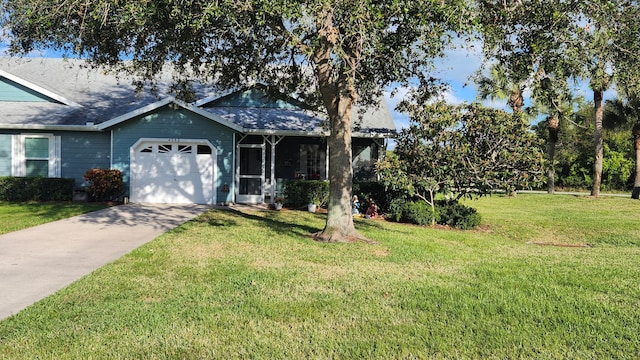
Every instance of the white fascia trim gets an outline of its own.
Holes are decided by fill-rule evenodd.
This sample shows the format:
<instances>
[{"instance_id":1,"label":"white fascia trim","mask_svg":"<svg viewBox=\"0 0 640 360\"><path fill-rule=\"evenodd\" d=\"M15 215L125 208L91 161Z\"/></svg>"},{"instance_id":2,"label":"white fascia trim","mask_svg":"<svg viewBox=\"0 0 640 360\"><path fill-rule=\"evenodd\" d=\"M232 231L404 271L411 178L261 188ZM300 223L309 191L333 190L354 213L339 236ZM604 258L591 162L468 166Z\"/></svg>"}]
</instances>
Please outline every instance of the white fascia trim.
<instances>
[{"instance_id":1,"label":"white fascia trim","mask_svg":"<svg viewBox=\"0 0 640 360\"><path fill-rule=\"evenodd\" d=\"M0 129L15 130L33 130L56 131L82 131L98 132L102 131L94 125L27 125L5 124L0 124Z\"/></svg>"},{"instance_id":2,"label":"white fascia trim","mask_svg":"<svg viewBox=\"0 0 640 360\"><path fill-rule=\"evenodd\" d=\"M238 132L243 131L243 128L236 125L226 120L221 117L198 108L184 103L184 102L179 101L172 97L169 97L122 115L97 125L96 129L103 130L138 116L144 115L165 106L173 103L187 110L219 123L220 124Z\"/></svg>"},{"instance_id":3,"label":"white fascia trim","mask_svg":"<svg viewBox=\"0 0 640 360\"><path fill-rule=\"evenodd\" d=\"M244 129L242 132L246 134L261 135L273 135L290 136L313 137L326 137L330 135L330 131L306 131L284 130L273 130L251 129ZM390 138L395 137L395 133L372 133L352 132L352 138L372 138L376 139L381 138Z\"/></svg>"},{"instance_id":4,"label":"white fascia trim","mask_svg":"<svg viewBox=\"0 0 640 360\"><path fill-rule=\"evenodd\" d=\"M330 132L326 131L308 131L286 130L275 130L253 129L243 129L243 134L262 135L276 135L287 136L320 137L325 137L330 135Z\"/></svg>"},{"instance_id":5,"label":"white fascia trim","mask_svg":"<svg viewBox=\"0 0 640 360\"><path fill-rule=\"evenodd\" d=\"M362 138L372 138L377 139L382 138L386 139L387 138L392 138L396 137L396 134L392 132L382 133L369 133L353 132L351 137Z\"/></svg>"},{"instance_id":6,"label":"white fascia trim","mask_svg":"<svg viewBox=\"0 0 640 360\"><path fill-rule=\"evenodd\" d=\"M184 108L192 112L202 116L218 123L229 128L238 132L244 132L245 129L219 116L215 114L210 113L202 109L195 106L185 104L179 101L175 101L175 103Z\"/></svg>"},{"instance_id":7,"label":"white fascia trim","mask_svg":"<svg viewBox=\"0 0 640 360\"><path fill-rule=\"evenodd\" d=\"M32 83L2 70L0 70L0 77L3 77L11 81L19 84L28 88L45 96L69 106L76 107L81 107L83 106L72 101Z\"/></svg>"},{"instance_id":8,"label":"white fascia trim","mask_svg":"<svg viewBox=\"0 0 640 360\"><path fill-rule=\"evenodd\" d=\"M162 107L176 101L173 97L169 97L164 99L132 111L107 121L99 124L97 127L100 131L110 127L138 116L140 116Z\"/></svg>"}]
</instances>

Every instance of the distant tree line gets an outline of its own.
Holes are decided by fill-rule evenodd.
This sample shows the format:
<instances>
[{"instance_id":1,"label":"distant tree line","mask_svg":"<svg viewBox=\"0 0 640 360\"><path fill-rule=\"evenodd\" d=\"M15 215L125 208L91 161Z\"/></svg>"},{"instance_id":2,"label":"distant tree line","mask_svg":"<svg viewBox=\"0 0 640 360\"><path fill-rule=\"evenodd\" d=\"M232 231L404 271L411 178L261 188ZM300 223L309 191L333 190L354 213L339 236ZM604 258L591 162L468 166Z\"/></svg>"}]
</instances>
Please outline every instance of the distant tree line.
<instances>
[{"instance_id":1,"label":"distant tree line","mask_svg":"<svg viewBox=\"0 0 640 360\"><path fill-rule=\"evenodd\" d=\"M555 147L555 158L553 163L548 162L546 167L555 169L555 185L558 190L583 190L592 187L594 160L592 155L594 128L592 121L594 114L594 107L592 102L584 102L560 123L557 133L557 141ZM631 191L634 187L636 172L636 158L632 130L637 128L639 108L628 102L617 99L606 101L604 105L603 130L603 154L602 191ZM541 121L533 127L535 131L541 139L549 139L552 128L548 126L549 118Z\"/></svg>"}]
</instances>

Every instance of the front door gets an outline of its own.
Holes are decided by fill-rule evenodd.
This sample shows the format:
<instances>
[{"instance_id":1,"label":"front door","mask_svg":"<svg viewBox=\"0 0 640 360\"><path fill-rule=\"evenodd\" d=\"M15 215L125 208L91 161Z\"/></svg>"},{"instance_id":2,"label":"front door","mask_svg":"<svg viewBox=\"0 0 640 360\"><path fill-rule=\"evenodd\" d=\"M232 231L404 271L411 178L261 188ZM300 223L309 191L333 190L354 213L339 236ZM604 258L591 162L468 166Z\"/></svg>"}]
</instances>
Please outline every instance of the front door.
<instances>
[{"instance_id":1,"label":"front door","mask_svg":"<svg viewBox=\"0 0 640 360\"><path fill-rule=\"evenodd\" d=\"M264 145L258 144L239 144L238 192L236 201L239 203L263 203L264 199L265 167L264 168L265 158L265 150Z\"/></svg>"}]
</instances>

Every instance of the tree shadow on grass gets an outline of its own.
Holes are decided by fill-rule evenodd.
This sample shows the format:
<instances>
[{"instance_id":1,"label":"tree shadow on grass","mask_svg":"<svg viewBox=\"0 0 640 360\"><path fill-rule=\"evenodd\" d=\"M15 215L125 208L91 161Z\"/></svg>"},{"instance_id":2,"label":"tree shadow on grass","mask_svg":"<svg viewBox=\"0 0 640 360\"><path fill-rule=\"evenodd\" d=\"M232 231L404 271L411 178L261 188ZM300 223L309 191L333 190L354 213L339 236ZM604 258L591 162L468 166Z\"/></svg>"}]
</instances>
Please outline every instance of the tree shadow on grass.
<instances>
[{"instance_id":1,"label":"tree shadow on grass","mask_svg":"<svg viewBox=\"0 0 640 360\"><path fill-rule=\"evenodd\" d=\"M383 225L380 220L374 219L366 219L362 218L364 219L354 219L354 224L356 227L356 229L360 229L364 228L367 229L371 229L384 230L385 229Z\"/></svg>"},{"instance_id":2,"label":"tree shadow on grass","mask_svg":"<svg viewBox=\"0 0 640 360\"><path fill-rule=\"evenodd\" d=\"M288 218L278 211L268 210L263 210L247 211L231 208L220 208L219 210L227 211L248 220L256 221L273 231L279 233L291 233L298 236L310 239L314 239L314 235L323 229L321 227L315 227L307 223L291 221L287 221ZM356 229L360 232L391 231L384 225L384 220L378 219L354 219ZM292 215L295 217L310 216L324 220L326 215L325 213L307 214L307 212L302 210L282 210L289 213L293 212L300 213ZM394 229L394 233L404 233L408 234L411 232ZM374 243L379 239L371 238L367 242Z\"/></svg>"},{"instance_id":3,"label":"tree shadow on grass","mask_svg":"<svg viewBox=\"0 0 640 360\"><path fill-rule=\"evenodd\" d=\"M409 234L410 231L399 230L396 226L393 230L386 226L385 225L386 220L378 219L367 219L361 218L363 219L353 219L357 230L363 230L368 231L366 230L381 231L388 231L386 232L392 231L395 233ZM393 224L398 224L397 222Z\"/></svg>"},{"instance_id":4,"label":"tree shadow on grass","mask_svg":"<svg viewBox=\"0 0 640 360\"><path fill-rule=\"evenodd\" d=\"M241 225L235 220L231 219L227 219L217 218L208 214L212 212L208 212L191 220L184 224L195 223L205 224L214 227L220 227L237 226Z\"/></svg>"},{"instance_id":5,"label":"tree shadow on grass","mask_svg":"<svg viewBox=\"0 0 640 360\"><path fill-rule=\"evenodd\" d=\"M221 209L218 210L226 211L246 219L258 222L264 226L278 233L292 233L301 237L308 237L313 233L320 231L323 229L306 224L302 224L283 220L277 211L265 210L259 210L261 215L256 214L249 212L231 208ZM315 216L321 216L320 214Z\"/></svg>"}]
</instances>

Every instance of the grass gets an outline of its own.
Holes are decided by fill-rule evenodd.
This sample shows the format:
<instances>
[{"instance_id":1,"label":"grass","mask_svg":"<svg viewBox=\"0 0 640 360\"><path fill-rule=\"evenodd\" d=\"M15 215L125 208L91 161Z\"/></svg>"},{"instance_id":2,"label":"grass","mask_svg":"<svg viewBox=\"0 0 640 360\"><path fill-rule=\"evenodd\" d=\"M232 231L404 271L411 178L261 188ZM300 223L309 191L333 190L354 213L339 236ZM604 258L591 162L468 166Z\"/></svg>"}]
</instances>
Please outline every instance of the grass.
<instances>
[{"instance_id":1,"label":"grass","mask_svg":"<svg viewBox=\"0 0 640 360\"><path fill-rule=\"evenodd\" d=\"M323 215L294 211L240 213L214 210L176 229L0 323L0 359L91 359L316 358L497 358L609 358L640 358L640 235L637 224L640 202L618 198L592 199L566 196L520 195L515 198L493 197L470 202L484 217L481 231L456 231L363 220L356 223L361 232L379 243L329 244L314 242L306 235L323 227ZM589 248L535 245L530 242L564 244L589 243Z\"/></svg>"},{"instance_id":2,"label":"grass","mask_svg":"<svg viewBox=\"0 0 640 360\"><path fill-rule=\"evenodd\" d=\"M0 235L10 232L70 217L97 210L107 206L102 203L80 203L62 202L40 203L14 203L0 202Z\"/></svg>"}]
</instances>

